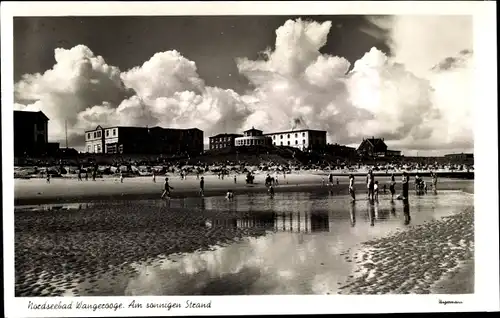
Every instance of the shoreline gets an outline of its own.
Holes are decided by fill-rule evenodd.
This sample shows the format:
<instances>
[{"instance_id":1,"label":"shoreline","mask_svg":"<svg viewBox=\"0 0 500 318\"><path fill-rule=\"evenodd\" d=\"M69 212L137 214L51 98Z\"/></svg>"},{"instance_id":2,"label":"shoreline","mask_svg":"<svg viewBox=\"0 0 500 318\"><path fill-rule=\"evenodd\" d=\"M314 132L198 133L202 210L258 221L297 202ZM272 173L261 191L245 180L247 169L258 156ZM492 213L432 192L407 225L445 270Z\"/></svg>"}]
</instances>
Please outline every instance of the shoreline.
<instances>
[{"instance_id":1,"label":"shoreline","mask_svg":"<svg viewBox=\"0 0 500 318\"><path fill-rule=\"evenodd\" d=\"M163 191L163 180L158 178L156 184L148 177L126 178L122 184L117 178L102 179L94 181L78 181L73 179L67 180L53 179L49 185L43 180L14 180L14 206L77 202L82 203L103 200L150 200L159 199ZM274 187L275 193L292 192L329 193L335 195L348 195L348 177L336 178L333 185L328 185L327 179L317 175L287 175L287 179L279 178L279 185ZM259 193L265 193L269 190L264 183L265 176L257 175L254 184L249 185L245 183L243 175L237 178L237 183L231 178L219 179L215 176L205 176L205 182L204 197L223 196L231 189L235 195ZM199 180L194 177L188 177L185 181L171 176L170 185L175 188L171 191L171 198L199 197ZM448 179L439 179L438 184L438 190L458 190L473 191L474 185L474 180ZM362 177L355 181L356 194L361 195L368 193ZM388 192L389 177L379 177L382 195L382 186L387 184L387 194ZM396 195L401 192L401 184L397 179L396 190ZM414 185L410 181L410 192Z\"/></svg>"}]
</instances>

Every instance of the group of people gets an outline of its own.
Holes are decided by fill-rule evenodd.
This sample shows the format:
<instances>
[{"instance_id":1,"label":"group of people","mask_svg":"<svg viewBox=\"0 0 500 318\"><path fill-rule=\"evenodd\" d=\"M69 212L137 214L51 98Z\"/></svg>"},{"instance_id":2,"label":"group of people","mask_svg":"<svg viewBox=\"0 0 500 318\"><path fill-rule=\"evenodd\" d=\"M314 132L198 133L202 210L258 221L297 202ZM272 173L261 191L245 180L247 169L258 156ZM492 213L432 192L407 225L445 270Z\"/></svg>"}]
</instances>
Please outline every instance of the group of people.
<instances>
[{"instance_id":1,"label":"group of people","mask_svg":"<svg viewBox=\"0 0 500 318\"><path fill-rule=\"evenodd\" d=\"M366 177L366 181L368 192L368 199L374 200L378 200L379 194L379 185L378 181L376 181L372 170L370 170ZM398 199L407 200L409 196L409 175L405 172L403 172L402 177L402 193L397 197ZM423 194L427 192L427 185L423 179L416 173L415 180L415 189L417 194ZM349 187L348 191L354 201L356 198L355 196L354 175L350 173L349 178ZM395 176L391 174L391 179L389 185L389 189L391 196L391 200L393 200L396 193L396 185ZM433 172L431 172L432 184L433 191L436 192L437 190L437 175ZM386 185L384 184L383 188L383 192L386 193Z\"/></svg>"}]
</instances>

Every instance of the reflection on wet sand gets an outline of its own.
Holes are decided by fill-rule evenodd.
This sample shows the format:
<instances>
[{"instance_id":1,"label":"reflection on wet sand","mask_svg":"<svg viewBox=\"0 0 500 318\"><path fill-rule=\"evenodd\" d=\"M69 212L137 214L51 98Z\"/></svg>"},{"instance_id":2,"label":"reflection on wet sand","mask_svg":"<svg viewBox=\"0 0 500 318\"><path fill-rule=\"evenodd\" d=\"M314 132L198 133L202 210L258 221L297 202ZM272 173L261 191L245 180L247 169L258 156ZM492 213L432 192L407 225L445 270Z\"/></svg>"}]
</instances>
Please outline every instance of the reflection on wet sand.
<instances>
[{"instance_id":1,"label":"reflection on wet sand","mask_svg":"<svg viewBox=\"0 0 500 318\"><path fill-rule=\"evenodd\" d=\"M16 218L16 253L29 249L29 253L15 256L19 265L16 269L16 292L32 295L37 268L47 268L58 274L61 259L67 259L67 245L74 254L73 263L61 269L64 273L78 278L72 286L78 295L142 295L297 294L335 293L340 283L353 274L354 259L341 254L363 242L382 237L409 224L411 203L413 215L411 221L414 225L455 213L470 203L470 197L452 193L435 196L410 197L408 203L381 199L377 202L352 201L348 196L314 196L302 193L288 195L279 193L272 200L267 196L235 196L234 201L219 197L172 199L167 209L162 201L128 201L101 203L82 211L66 213L20 213ZM56 248L42 250L42 245Z\"/></svg>"}]
</instances>

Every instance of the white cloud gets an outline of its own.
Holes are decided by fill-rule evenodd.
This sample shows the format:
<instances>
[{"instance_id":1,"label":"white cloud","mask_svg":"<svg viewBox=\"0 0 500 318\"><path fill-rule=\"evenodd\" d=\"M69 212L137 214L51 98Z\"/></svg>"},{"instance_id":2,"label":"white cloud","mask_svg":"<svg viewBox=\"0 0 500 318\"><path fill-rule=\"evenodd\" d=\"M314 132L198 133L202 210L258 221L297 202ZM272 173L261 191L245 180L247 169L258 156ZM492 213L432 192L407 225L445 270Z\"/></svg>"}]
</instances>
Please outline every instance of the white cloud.
<instances>
[{"instance_id":1,"label":"white cloud","mask_svg":"<svg viewBox=\"0 0 500 318\"><path fill-rule=\"evenodd\" d=\"M69 50L55 49L55 65L44 73L25 75L15 86L16 109L43 110L50 119L49 139L64 140L64 121L68 122L70 139L83 143L83 130L93 128L97 125L128 125L177 127L184 128L197 127L205 131L205 137L222 132L237 132L252 126L266 131L287 130L298 123L304 127L327 130L329 141L346 144L357 143L365 136L383 136L390 146L406 150L467 149L473 147L472 123L470 108L472 60L472 53L458 54L463 50L472 50L472 21L466 17L397 17L375 22L390 31L393 56L388 56L374 47L358 61L348 61L344 58L320 53L320 49L326 44L331 22L320 23L300 20L290 20L276 30L275 50L266 50L262 58L253 61L243 57L236 60L240 73L248 78L254 89L242 96L231 90L207 86L198 74L196 64L175 51L158 52L142 65L122 73L117 67L111 66L85 46L79 45ZM431 67L443 61L437 68Z\"/></svg>"}]
</instances>

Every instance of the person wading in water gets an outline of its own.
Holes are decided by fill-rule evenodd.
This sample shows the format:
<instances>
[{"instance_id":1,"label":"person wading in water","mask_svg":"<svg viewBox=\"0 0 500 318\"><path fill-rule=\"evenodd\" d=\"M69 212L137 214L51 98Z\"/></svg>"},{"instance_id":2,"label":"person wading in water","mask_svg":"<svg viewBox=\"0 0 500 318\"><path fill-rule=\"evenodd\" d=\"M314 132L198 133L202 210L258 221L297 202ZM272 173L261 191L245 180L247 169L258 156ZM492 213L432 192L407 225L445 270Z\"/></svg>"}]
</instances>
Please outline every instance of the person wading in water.
<instances>
[{"instance_id":1,"label":"person wading in water","mask_svg":"<svg viewBox=\"0 0 500 318\"><path fill-rule=\"evenodd\" d=\"M355 201L355 196L354 179L354 175L352 174L350 174L349 179L349 194L351 195L352 199L352 201Z\"/></svg>"},{"instance_id":2,"label":"person wading in water","mask_svg":"<svg viewBox=\"0 0 500 318\"><path fill-rule=\"evenodd\" d=\"M395 186L396 184L394 175L392 173L391 178L391 179L389 187L391 195L391 201L393 200L395 192Z\"/></svg>"}]
</instances>

